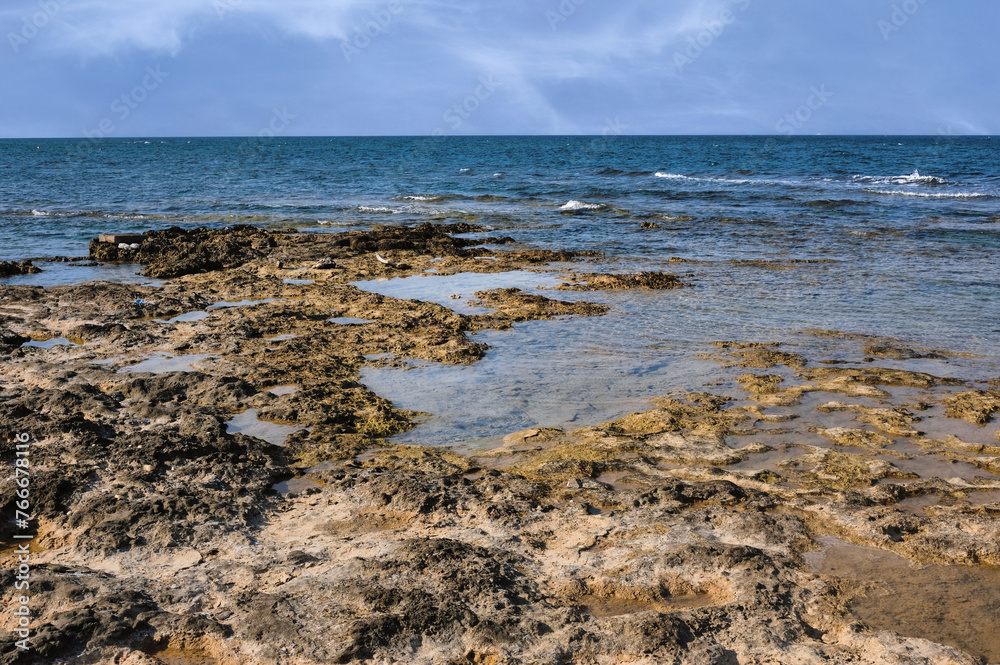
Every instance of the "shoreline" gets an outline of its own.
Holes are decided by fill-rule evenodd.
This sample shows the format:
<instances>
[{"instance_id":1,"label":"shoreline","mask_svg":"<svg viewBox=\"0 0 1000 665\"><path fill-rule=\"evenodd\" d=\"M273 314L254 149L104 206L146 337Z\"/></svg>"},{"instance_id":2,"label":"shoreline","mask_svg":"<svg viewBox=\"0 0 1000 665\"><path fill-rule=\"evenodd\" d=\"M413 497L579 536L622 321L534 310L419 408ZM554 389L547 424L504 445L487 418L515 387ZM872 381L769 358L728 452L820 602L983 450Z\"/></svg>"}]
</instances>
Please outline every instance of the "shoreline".
<instances>
[{"instance_id":1,"label":"shoreline","mask_svg":"<svg viewBox=\"0 0 1000 665\"><path fill-rule=\"evenodd\" d=\"M970 570L969 591L1000 567L1000 438L993 415L1000 410L998 385L920 371L947 352L911 348L901 341L830 332L842 355L805 357L784 343L705 342L705 360L718 366L719 386L696 385L654 401L650 410L581 428L515 431L494 451L463 455L453 449L397 445L384 439L409 428L412 417L358 382L361 367L420 361L472 366L487 352L470 332L510 329L517 321L556 320L558 325L607 314L607 305L556 289L539 293L499 288L474 293L485 313L460 314L439 303L386 297L349 284L364 279L418 274L503 273L572 263L579 290L620 285L586 272L595 252L482 249L483 241L450 237L484 230L464 223L323 235L268 232L247 227L216 231L174 229L149 233L138 250L92 244L95 259L142 263L160 287L105 283L55 287L1 286L0 307L7 328L0 412L6 430L32 432L37 530L33 572L39 579L36 652L3 651L5 662L32 663L56 657L137 665L177 662L233 663L392 662L462 663L751 662L864 658L887 662L974 663L977 655L1000 661L999 630L984 617L979 629L894 622L865 626L849 608L877 583L902 585L896 560L870 566L860 580L836 573L838 562L891 553L915 563ZM293 428L281 447L228 430L244 408L267 423ZM151 373L121 371L158 352L181 360L182 371ZM322 464L308 476L321 486L281 496L271 488ZM28 337L66 340L53 348L19 346ZM630 287L684 288L663 276ZM833 564L803 557L826 547ZM211 311L210 316L169 321L180 315ZM487 238L495 248L513 243L510 238ZM933 642L965 647L972 657Z\"/></svg>"}]
</instances>

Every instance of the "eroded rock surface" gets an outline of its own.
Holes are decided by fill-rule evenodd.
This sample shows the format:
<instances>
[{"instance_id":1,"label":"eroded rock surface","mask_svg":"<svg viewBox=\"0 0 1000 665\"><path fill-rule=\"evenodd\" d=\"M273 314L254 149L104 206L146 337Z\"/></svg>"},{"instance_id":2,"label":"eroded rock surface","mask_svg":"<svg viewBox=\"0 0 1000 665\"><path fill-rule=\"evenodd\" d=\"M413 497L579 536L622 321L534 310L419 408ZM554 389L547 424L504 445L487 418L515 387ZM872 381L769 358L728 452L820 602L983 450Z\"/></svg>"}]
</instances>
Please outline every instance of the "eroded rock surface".
<instances>
[{"instance_id":1,"label":"eroded rock surface","mask_svg":"<svg viewBox=\"0 0 1000 665\"><path fill-rule=\"evenodd\" d=\"M159 288L101 283L53 288L0 286L0 424L4 431L0 457L13 460L15 434L31 433L33 650L20 652L7 632L0 651L1 662L126 664L503 663L973 663L999 660L997 614L984 613L976 627L936 631L934 622L866 624L858 620L878 597L878 570L861 577L810 563L829 538L901 557L902 565L938 565L949 580L1000 565L1000 448L994 440L994 394L962 380L899 367L906 354L880 354L898 365L873 366L868 339L835 367L817 364L806 351L769 343L723 342L709 356L719 362L720 382L655 399L647 410L577 430L538 428L512 433L495 450L471 452L393 445L385 439L412 426L412 417L358 383L361 367L422 361L474 364L487 350L467 333L524 320L604 314L604 305L559 301L506 288L475 294L491 314L463 315L435 303L394 299L360 290L348 282L365 277L523 269L589 257L561 252L485 250L450 235L482 230L459 223L309 237L247 229L147 232L138 249L94 248L106 260L142 260L150 274L175 277ZM279 447L233 427L233 418L250 410L263 425L283 425L290 433ZM3 522L4 604L14 607L13 523ZM314 481L309 488L281 496L272 485L302 475ZM73 341L53 348L21 347L22 341L56 337ZM0 482L6 515L15 510L13 478Z\"/></svg>"}]
</instances>

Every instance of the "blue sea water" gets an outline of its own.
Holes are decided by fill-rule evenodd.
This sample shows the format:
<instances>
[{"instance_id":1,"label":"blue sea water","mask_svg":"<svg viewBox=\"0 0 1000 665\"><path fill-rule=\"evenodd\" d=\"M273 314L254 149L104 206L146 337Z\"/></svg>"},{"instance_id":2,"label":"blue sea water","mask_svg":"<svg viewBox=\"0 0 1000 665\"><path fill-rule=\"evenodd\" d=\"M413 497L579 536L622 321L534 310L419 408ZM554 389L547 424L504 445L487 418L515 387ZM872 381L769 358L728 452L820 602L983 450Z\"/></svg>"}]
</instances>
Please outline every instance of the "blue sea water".
<instances>
[{"instance_id":1,"label":"blue sea water","mask_svg":"<svg viewBox=\"0 0 1000 665\"><path fill-rule=\"evenodd\" d=\"M606 270L664 270L691 274L695 288L664 294L586 294L587 299L606 299L616 310L601 323L580 324L568 332L549 323L527 324L515 334L488 335L500 358L505 344L525 348L526 334L534 343L533 364L558 377L578 370L584 350L596 365L588 371L648 379L640 395L662 390L678 372L678 358L712 339L787 339L808 327L895 336L911 343L981 354L983 373L996 375L1000 344L1000 139L989 137L535 137L229 138L0 141L0 259L86 255L88 241L101 232L134 232L171 226L224 226L243 223L320 233L385 224L413 224L425 221L472 221L513 236L525 246L601 250ZM523 376L500 377L512 366L483 363L453 388L457 396L474 380L488 392L491 380L527 405L546 379L511 393ZM827 259L833 263L792 264L791 269L779 270L730 263L743 260ZM422 370L413 370L392 399L405 401ZM450 383L427 369L438 393ZM547 424L532 415L517 422ZM660 228L643 230L642 222L654 222ZM697 262L667 263L672 256ZM561 348L574 355L557 361Z\"/></svg>"}]
</instances>

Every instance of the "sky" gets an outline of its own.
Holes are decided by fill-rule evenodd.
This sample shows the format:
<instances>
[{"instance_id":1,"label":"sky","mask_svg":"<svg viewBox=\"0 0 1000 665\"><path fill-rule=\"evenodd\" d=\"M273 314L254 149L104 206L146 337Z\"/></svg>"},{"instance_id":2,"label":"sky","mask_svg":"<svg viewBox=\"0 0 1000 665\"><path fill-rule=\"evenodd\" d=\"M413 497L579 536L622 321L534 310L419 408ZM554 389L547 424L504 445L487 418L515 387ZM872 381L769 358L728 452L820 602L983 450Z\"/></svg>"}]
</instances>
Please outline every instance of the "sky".
<instances>
[{"instance_id":1,"label":"sky","mask_svg":"<svg viewBox=\"0 0 1000 665\"><path fill-rule=\"evenodd\" d=\"M309 136L471 134L1000 134L1000 62L994 42L1000 7L994 0L483 0L0 0L0 136L8 138L166 136Z\"/></svg>"}]
</instances>

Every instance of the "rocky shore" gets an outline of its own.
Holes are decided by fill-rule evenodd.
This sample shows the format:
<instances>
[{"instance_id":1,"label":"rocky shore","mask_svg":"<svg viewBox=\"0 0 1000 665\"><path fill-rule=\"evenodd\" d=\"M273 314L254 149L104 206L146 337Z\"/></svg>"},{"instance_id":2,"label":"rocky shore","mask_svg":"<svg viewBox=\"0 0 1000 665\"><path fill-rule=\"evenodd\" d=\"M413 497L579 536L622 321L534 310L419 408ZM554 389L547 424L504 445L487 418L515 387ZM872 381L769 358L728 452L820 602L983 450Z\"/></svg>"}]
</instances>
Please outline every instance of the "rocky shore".
<instances>
[{"instance_id":1,"label":"rocky shore","mask_svg":"<svg viewBox=\"0 0 1000 665\"><path fill-rule=\"evenodd\" d=\"M927 373L924 362L950 354L878 338L815 330L816 339L836 338L855 350L847 357L808 357L781 344L705 340L704 357L718 364L720 383L658 398L643 412L579 430L535 429L510 433L500 448L479 452L390 444L386 439L411 427L415 414L400 410L359 383L359 370L420 360L458 365L478 362L488 350L473 333L532 320L604 315L608 306L503 288L475 293L487 313L463 314L433 302L395 299L361 290L350 282L381 277L535 270L565 275L566 291L686 287L695 275L594 273L595 253L504 248L515 242L466 223L327 234L277 233L246 227L146 232L139 243L92 242L93 260L142 264L160 286L96 283L60 287L0 286L0 418L3 460L14 463L18 433L30 434L32 648L21 650L5 621L0 663L84 663L125 665L375 663L506 664L997 663L1000 653L1000 383ZM15 477L0 482L4 606L8 619L19 604Z\"/></svg>"}]
</instances>

